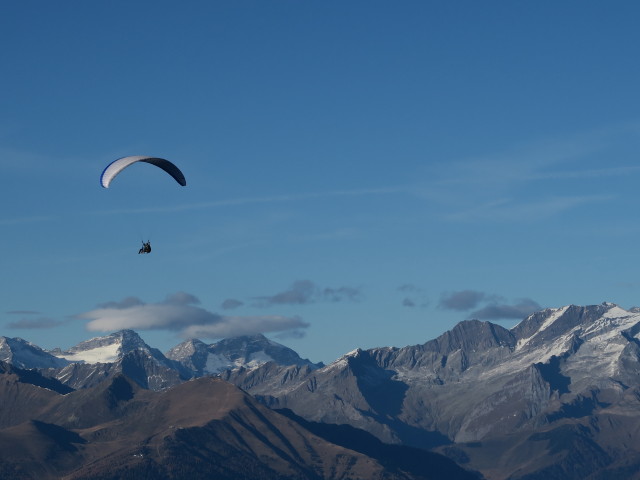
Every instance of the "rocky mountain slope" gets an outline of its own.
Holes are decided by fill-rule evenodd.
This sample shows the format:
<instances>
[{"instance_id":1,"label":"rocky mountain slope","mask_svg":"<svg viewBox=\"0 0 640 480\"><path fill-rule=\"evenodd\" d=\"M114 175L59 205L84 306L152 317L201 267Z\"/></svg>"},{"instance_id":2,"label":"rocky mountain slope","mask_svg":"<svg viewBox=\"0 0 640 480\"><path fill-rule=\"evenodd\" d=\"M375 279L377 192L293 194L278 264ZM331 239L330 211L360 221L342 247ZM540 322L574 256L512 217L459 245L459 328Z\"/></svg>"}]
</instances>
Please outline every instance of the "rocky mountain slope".
<instances>
[{"instance_id":1,"label":"rocky mountain slope","mask_svg":"<svg viewBox=\"0 0 640 480\"><path fill-rule=\"evenodd\" d=\"M159 392L143 389L124 375L117 375L96 386L69 393L64 395L35 385L20 383L16 373L0 373L0 393L3 399L24 393L18 415L3 415L0 425L0 478L25 479L104 479L108 478L205 479L345 479L349 478L403 480L434 479L432 475L406 473L396 467L385 467L377 458L332 443L311 432L298 423L261 405L250 396L227 382L211 377L196 379ZM448 478L470 480L477 477L443 457L438 457L438 466L445 469ZM3 404L3 412L13 411L14 406Z\"/></svg>"}]
</instances>

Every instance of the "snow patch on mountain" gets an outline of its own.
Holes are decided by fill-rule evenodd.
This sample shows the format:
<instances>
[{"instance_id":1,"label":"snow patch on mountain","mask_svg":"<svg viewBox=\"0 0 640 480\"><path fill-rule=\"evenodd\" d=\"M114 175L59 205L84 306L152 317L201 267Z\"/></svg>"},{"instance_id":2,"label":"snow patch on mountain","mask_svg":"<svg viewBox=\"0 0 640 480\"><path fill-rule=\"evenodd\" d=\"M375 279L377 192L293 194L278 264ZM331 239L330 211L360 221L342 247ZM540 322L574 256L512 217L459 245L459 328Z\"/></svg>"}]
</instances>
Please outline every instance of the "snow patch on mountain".
<instances>
[{"instance_id":1,"label":"snow patch on mountain","mask_svg":"<svg viewBox=\"0 0 640 480\"><path fill-rule=\"evenodd\" d=\"M204 369L204 372L211 374L219 373L232 367L232 365L227 358L223 356L212 354L208 354L207 357Z\"/></svg>"},{"instance_id":2,"label":"snow patch on mountain","mask_svg":"<svg viewBox=\"0 0 640 480\"><path fill-rule=\"evenodd\" d=\"M59 358L73 362L77 362L93 364L102 363L113 363L117 361L124 355L128 353L139 349L151 353L151 348L141 339L137 333L131 330L122 330L103 337L97 337L84 341L73 347L65 351L56 350L53 354Z\"/></svg>"},{"instance_id":3,"label":"snow patch on mountain","mask_svg":"<svg viewBox=\"0 0 640 480\"><path fill-rule=\"evenodd\" d=\"M558 309L550 309L551 313L548 317L532 335L526 338L519 339L516 345L516 350L520 350L525 346L535 337L548 328L566 312L569 307L570 306L566 306Z\"/></svg>"},{"instance_id":4,"label":"snow patch on mountain","mask_svg":"<svg viewBox=\"0 0 640 480\"><path fill-rule=\"evenodd\" d=\"M573 379L574 388L584 388L597 378L600 385L609 385L621 371L620 357L629 344L628 335L624 333L640 326L640 313L623 309L613 304L605 304L588 307L568 306L553 310L534 332L524 338L518 339L516 347L506 362L501 362L493 368L480 368L480 378L486 379L513 374L535 364L549 364L554 358L562 359L561 374ZM552 331L551 326L558 324ZM606 309L598 314L598 310ZM579 317L580 321L572 321Z\"/></svg>"},{"instance_id":5,"label":"snow patch on mountain","mask_svg":"<svg viewBox=\"0 0 640 480\"><path fill-rule=\"evenodd\" d=\"M260 366L266 363L275 361L273 358L264 352L256 352L245 358L239 358L232 360L223 355L208 353L204 371L209 374L217 374L229 369L240 368L240 367L252 369Z\"/></svg>"},{"instance_id":6,"label":"snow patch on mountain","mask_svg":"<svg viewBox=\"0 0 640 480\"><path fill-rule=\"evenodd\" d=\"M112 343L114 344L96 347L88 350L81 350L73 352L63 352L57 356L73 362L96 363L112 363L118 360L121 345L117 343Z\"/></svg>"}]
</instances>

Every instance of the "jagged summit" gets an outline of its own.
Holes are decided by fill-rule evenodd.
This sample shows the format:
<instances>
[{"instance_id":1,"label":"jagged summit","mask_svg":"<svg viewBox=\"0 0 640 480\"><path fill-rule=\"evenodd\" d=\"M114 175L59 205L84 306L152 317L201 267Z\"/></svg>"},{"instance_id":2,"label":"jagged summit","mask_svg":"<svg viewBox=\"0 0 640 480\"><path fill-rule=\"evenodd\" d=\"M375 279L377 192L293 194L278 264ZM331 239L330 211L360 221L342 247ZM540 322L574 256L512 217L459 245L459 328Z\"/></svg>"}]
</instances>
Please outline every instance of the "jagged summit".
<instances>
[{"instance_id":1,"label":"jagged summit","mask_svg":"<svg viewBox=\"0 0 640 480\"><path fill-rule=\"evenodd\" d=\"M487 321L471 320L466 320L459 323L451 330L446 332L436 339L425 344L425 348L435 350L445 354L451 352L461 349L468 350L486 349L498 346L513 346L515 342L514 336L506 329L499 325Z\"/></svg>"},{"instance_id":2,"label":"jagged summit","mask_svg":"<svg viewBox=\"0 0 640 480\"><path fill-rule=\"evenodd\" d=\"M639 319L637 311L625 310L613 303L603 302L602 304L587 306L568 305L560 308L546 309L531 315L510 330L517 340L517 348L520 349L526 346L534 348L543 344L549 344L573 336L593 335L604 330L625 328L625 325L636 323Z\"/></svg>"}]
</instances>

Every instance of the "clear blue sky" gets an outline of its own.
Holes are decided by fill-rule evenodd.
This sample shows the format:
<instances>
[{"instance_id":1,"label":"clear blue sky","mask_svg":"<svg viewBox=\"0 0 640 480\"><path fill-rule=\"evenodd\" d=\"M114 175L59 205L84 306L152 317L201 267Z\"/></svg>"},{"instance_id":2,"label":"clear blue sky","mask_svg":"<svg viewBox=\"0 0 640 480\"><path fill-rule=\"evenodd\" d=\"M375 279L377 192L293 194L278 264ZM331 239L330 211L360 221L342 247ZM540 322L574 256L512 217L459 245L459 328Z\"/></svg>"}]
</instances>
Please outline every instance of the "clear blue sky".
<instances>
[{"instance_id":1,"label":"clear blue sky","mask_svg":"<svg viewBox=\"0 0 640 480\"><path fill-rule=\"evenodd\" d=\"M315 361L331 361L354 348L423 343L467 318L482 318L510 326L536 308L610 301L626 308L640 304L640 216L639 3L634 1L402 1L368 1L6 2L0 17L0 254L0 335L25 338L45 348L69 347L85 339L127 327L136 329L149 344L165 351L192 334L209 343L224 335L262 332ZM98 176L110 161L128 154L166 157L181 167L189 183L185 188L151 165L132 165L103 190ZM136 255L141 239L153 241L152 255Z\"/></svg>"}]
</instances>

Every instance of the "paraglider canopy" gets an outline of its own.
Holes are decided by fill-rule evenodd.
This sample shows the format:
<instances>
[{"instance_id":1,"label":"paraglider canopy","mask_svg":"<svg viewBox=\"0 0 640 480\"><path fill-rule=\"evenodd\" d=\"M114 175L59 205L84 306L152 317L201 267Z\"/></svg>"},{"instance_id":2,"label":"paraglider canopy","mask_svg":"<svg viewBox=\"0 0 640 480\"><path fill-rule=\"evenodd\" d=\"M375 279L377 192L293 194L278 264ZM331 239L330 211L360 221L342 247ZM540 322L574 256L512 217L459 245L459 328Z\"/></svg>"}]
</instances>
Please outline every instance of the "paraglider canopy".
<instances>
[{"instance_id":1,"label":"paraglider canopy","mask_svg":"<svg viewBox=\"0 0 640 480\"><path fill-rule=\"evenodd\" d=\"M102 173L100 180L102 187L108 188L113 179L123 170L127 167L138 162L145 162L159 167L170 175L182 186L186 186L186 180L183 174L178 167L168 160L156 157L140 156L127 156L114 161L107 166Z\"/></svg>"}]
</instances>

